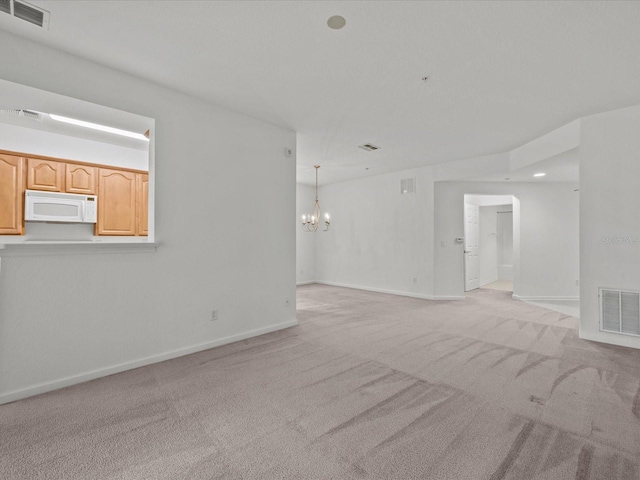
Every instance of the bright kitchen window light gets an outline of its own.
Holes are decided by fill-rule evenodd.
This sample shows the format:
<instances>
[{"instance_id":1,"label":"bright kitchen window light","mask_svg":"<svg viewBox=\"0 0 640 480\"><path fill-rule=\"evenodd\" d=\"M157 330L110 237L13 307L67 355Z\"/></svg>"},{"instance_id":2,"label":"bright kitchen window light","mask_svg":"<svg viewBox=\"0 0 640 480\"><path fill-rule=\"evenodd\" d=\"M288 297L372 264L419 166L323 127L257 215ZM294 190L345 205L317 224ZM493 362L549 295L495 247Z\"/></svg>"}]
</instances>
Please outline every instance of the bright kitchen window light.
<instances>
[{"instance_id":1,"label":"bright kitchen window light","mask_svg":"<svg viewBox=\"0 0 640 480\"><path fill-rule=\"evenodd\" d=\"M102 125L84 121L62 116L53 114L48 114L52 120L75 125L106 132L119 135L142 140L150 140L145 135Z\"/></svg>"},{"instance_id":2,"label":"bright kitchen window light","mask_svg":"<svg viewBox=\"0 0 640 480\"><path fill-rule=\"evenodd\" d=\"M547 174L545 173L537 173L532 176L536 177L543 177Z\"/></svg>"}]
</instances>

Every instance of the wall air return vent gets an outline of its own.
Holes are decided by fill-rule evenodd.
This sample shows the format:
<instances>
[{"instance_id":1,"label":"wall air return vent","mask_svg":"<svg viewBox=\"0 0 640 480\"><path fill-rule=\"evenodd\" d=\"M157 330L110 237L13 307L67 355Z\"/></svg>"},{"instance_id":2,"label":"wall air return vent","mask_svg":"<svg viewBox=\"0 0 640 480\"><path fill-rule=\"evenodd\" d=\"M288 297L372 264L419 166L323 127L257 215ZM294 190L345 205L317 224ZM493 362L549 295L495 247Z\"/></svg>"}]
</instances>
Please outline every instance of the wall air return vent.
<instances>
[{"instance_id":1,"label":"wall air return vent","mask_svg":"<svg viewBox=\"0 0 640 480\"><path fill-rule=\"evenodd\" d=\"M400 190L402 195L407 194L411 194L415 193L416 181L414 176L413 178L403 179L401 181L401 190Z\"/></svg>"},{"instance_id":2,"label":"wall air return vent","mask_svg":"<svg viewBox=\"0 0 640 480\"><path fill-rule=\"evenodd\" d=\"M600 328L603 331L640 336L640 292L635 292L600 288L601 319Z\"/></svg>"},{"instance_id":3,"label":"wall air return vent","mask_svg":"<svg viewBox=\"0 0 640 480\"><path fill-rule=\"evenodd\" d=\"M374 151L379 149L381 147L378 147L372 144L368 143L369 144L364 144L359 146L359 148L360 148L367 151Z\"/></svg>"},{"instance_id":4,"label":"wall air return vent","mask_svg":"<svg viewBox=\"0 0 640 480\"><path fill-rule=\"evenodd\" d=\"M0 11L11 15L17 18L46 29L48 29L50 13L47 11L35 6L21 0L0 0Z\"/></svg>"},{"instance_id":5,"label":"wall air return vent","mask_svg":"<svg viewBox=\"0 0 640 480\"><path fill-rule=\"evenodd\" d=\"M0 109L0 114L5 115L16 117L26 118L37 121L42 122L44 114L37 112L28 110L18 109Z\"/></svg>"}]
</instances>

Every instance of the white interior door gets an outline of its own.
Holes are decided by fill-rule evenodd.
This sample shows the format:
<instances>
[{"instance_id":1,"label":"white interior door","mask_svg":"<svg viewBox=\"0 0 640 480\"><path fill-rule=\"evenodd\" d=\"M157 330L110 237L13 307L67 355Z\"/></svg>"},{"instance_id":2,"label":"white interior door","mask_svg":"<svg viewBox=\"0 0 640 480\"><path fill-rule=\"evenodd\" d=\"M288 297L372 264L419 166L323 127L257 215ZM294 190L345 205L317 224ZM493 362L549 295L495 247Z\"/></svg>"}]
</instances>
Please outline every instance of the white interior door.
<instances>
[{"instance_id":1,"label":"white interior door","mask_svg":"<svg viewBox=\"0 0 640 480\"><path fill-rule=\"evenodd\" d=\"M479 228L479 206L465 203L465 213L464 211L465 221L464 228L465 234L464 245L465 281L465 291L468 291L479 288L480 284L479 279L479 265L478 250Z\"/></svg>"}]
</instances>

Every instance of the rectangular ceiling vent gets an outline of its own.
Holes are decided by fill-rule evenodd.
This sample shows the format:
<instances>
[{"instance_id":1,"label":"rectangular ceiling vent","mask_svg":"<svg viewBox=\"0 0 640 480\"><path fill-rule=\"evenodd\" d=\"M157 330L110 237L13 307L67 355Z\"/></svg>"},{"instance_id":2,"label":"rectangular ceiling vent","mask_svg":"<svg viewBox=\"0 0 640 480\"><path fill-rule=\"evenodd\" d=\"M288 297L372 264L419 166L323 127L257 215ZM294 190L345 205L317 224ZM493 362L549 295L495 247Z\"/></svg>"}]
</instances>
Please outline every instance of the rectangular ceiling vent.
<instances>
[{"instance_id":1,"label":"rectangular ceiling vent","mask_svg":"<svg viewBox=\"0 0 640 480\"><path fill-rule=\"evenodd\" d=\"M0 114L16 117L27 118L33 120L41 122L44 116L42 113L28 110L20 109L0 109Z\"/></svg>"},{"instance_id":2,"label":"rectangular ceiling vent","mask_svg":"<svg viewBox=\"0 0 640 480\"><path fill-rule=\"evenodd\" d=\"M17 18L46 29L48 29L50 13L45 10L30 4L21 0L0 0L0 11L4 12Z\"/></svg>"},{"instance_id":3,"label":"rectangular ceiling vent","mask_svg":"<svg viewBox=\"0 0 640 480\"><path fill-rule=\"evenodd\" d=\"M415 193L416 181L415 177L411 178L401 180L401 193L402 195L407 194L411 194Z\"/></svg>"},{"instance_id":4,"label":"rectangular ceiling vent","mask_svg":"<svg viewBox=\"0 0 640 480\"><path fill-rule=\"evenodd\" d=\"M374 151L379 149L381 147L378 147L372 144L368 143L369 144L364 144L359 146L359 148L360 148L367 151Z\"/></svg>"},{"instance_id":5,"label":"rectangular ceiling vent","mask_svg":"<svg viewBox=\"0 0 640 480\"><path fill-rule=\"evenodd\" d=\"M600 288L601 317L600 328L603 331L640 336L640 292L635 292Z\"/></svg>"}]
</instances>

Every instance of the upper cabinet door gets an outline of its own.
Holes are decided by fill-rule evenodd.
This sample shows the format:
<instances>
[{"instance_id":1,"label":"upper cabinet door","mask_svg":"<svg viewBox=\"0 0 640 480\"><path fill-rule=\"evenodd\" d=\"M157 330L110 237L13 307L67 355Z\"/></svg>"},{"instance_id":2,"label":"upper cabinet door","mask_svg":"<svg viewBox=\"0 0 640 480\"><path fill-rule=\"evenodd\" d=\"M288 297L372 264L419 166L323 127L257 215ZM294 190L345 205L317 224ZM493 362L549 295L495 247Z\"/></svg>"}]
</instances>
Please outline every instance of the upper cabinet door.
<instances>
[{"instance_id":1,"label":"upper cabinet door","mask_svg":"<svg viewBox=\"0 0 640 480\"><path fill-rule=\"evenodd\" d=\"M24 175L24 158L10 155L0 154L0 234L7 235L21 235L23 232L23 209Z\"/></svg>"},{"instance_id":2,"label":"upper cabinet door","mask_svg":"<svg viewBox=\"0 0 640 480\"><path fill-rule=\"evenodd\" d=\"M71 193L93 195L96 193L97 169L86 165L79 165L70 163L65 165L65 190L67 193Z\"/></svg>"},{"instance_id":3,"label":"upper cabinet door","mask_svg":"<svg viewBox=\"0 0 640 480\"><path fill-rule=\"evenodd\" d=\"M148 214L149 178L148 174L137 174L137 234L141 236L148 236Z\"/></svg>"},{"instance_id":4,"label":"upper cabinet door","mask_svg":"<svg viewBox=\"0 0 640 480\"><path fill-rule=\"evenodd\" d=\"M136 217L136 173L125 171L99 168L98 201L98 216L96 230L96 235L135 235L137 226Z\"/></svg>"},{"instance_id":5,"label":"upper cabinet door","mask_svg":"<svg viewBox=\"0 0 640 480\"><path fill-rule=\"evenodd\" d=\"M60 192L64 191L63 181L64 163L53 161L43 160L28 158L27 163L28 174L27 175L27 189Z\"/></svg>"}]
</instances>

